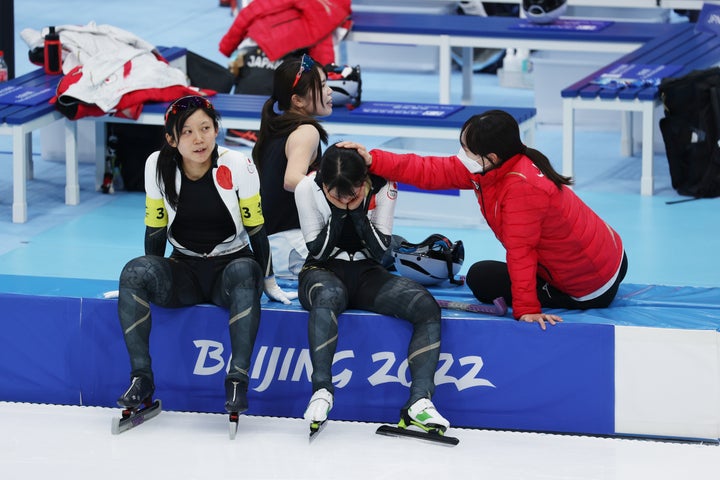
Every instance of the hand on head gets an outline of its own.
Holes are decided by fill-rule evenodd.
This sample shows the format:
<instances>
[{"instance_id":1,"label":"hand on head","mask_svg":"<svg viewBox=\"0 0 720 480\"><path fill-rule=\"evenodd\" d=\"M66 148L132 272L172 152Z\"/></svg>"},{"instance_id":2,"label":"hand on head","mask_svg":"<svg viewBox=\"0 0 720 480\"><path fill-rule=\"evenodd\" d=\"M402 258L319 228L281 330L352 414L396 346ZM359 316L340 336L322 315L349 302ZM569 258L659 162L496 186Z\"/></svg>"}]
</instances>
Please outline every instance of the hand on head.
<instances>
[{"instance_id":1,"label":"hand on head","mask_svg":"<svg viewBox=\"0 0 720 480\"><path fill-rule=\"evenodd\" d=\"M364 158L366 166L370 166L372 163L372 157L369 153L364 145L355 142L349 141L341 141L336 144L338 147L343 148L353 149L357 150L359 154Z\"/></svg>"}]
</instances>

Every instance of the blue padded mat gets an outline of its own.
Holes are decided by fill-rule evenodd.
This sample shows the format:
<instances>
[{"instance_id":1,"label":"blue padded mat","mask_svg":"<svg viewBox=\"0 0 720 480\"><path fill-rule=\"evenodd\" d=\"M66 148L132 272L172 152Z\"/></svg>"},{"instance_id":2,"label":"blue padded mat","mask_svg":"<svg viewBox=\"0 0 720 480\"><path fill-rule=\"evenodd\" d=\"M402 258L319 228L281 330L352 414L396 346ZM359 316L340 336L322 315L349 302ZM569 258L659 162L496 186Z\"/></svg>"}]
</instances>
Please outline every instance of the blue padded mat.
<instances>
[{"instance_id":1,"label":"blue padded mat","mask_svg":"<svg viewBox=\"0 0 720 480\"><path fill-rule=\"evenodd\" d=\"M583 311L551 310L562 316L566 323L601 324L699 330L720 330L720 288L714 287L665 286L657 285L622 284L615 300L610 308ZM10 275L0 275L0 292L12 294L90 298L101 298L104 292L117 289L117 281L103 280ZM470 303L477 303L467 287L440 286L429 289L435 298ZM485 319L497 318L487 315L444 309L443 318ZM303 309L296 299L291 307L272 302L265 302L262 308ZM296 288L297 282L278 280L282 288L291 290ZM509 312L505 317L512 320Z\"/></svg>"}]
</instances>

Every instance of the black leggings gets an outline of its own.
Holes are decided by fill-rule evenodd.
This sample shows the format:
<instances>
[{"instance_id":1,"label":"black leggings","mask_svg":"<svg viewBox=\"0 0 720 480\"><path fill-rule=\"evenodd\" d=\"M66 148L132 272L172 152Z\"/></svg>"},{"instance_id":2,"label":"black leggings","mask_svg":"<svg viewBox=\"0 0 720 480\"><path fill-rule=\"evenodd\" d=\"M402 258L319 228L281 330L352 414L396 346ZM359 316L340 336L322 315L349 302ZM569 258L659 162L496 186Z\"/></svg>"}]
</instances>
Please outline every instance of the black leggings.
<instances>
[{"instance_id":1,"label":"black leggings","mask_svg":"<svg viewBox=\"0 0 720 480\"><path fill-rule=\"evenodd\" d=\"M484 303L493 303L494 298L503 297L508 304L512 304L511 282L506 262L487 260L477 262L471 266L466 277L466 283L477 299ZM537 295L542 307L547 308L557 308L581 310L608 307L616 296L619 286L626 274L628 266L627 256L624 254L618 277L610 289L598 297L585 301L576 300L569 295L559 290L541 278L537 277Z\"/></svg>"},{"instance_id":2,"label":"black leggings","mask_svg":"<svg viewBox=\"0 0 720 480\"><path fill-rule=\"evenodd\" d=\"M407 354L411 378L410 397L404 408L408 407L421 398L431 398L435 390L434 377L439 357L441 332L440 309L432 296L424 287L409 279L391 274L377 262L370 260L353 261L331 260L319 266L307 267L299 274L299 299L302 305L309 313L308 333L313 371L312 376L313 392L323 388L334 393L331 369L338 339L338 316L349 308L369 311L410 321L414 327Z\"/></svg>"},{"instance_id":3,"label":"black leggings","mask_svg":"<svg viewBox=\"0 0 720 480\"><path fill-rule=\"evenodd\" d=\"M127 263L120 276L118 313L131 363L131 376L143 375L153 379L149 342L151 327L150 303L163 307L174 308L195 305L201 303L212 303L229 309L230 315L229 326L232 358L228 377L247 383L251 356L259 324L260 312L260 300L263 290L263 276L259 265L247 252L237 255L209 258L144 256L136 258Z\"/></svg>"}]
</instances>

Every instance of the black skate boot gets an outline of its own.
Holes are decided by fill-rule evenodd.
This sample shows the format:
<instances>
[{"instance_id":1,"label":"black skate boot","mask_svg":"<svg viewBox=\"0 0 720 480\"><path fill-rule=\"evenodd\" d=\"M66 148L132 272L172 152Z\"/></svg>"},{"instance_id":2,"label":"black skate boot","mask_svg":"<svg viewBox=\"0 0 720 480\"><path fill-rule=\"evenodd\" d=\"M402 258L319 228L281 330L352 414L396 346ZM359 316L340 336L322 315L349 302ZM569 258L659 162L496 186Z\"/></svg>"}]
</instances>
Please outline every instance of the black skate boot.
<instances>
[{"instance_id":1,"label":"black skate boot","mask_svg":"<svg viewBox=\"0 0 720 480\"><path fill-rule=\"evenodd\" d=\"M237 433L239 419L239 415L248 409L247 390L248 386L247 382L234 378L226 378L225 383L226 397L225 408L229 415L229 435L230 439L234 439Z\"/></svg>"},{"instance_id":2,"label":"black skate boot","mask_svg":"<svg viewBox=\"0 0 720 480\"><path fill-rule=\"evenodd\" d=\"M226 397L225 408L228 413L242 413L248 409L247 390L248 386L246 382L240 380L235 378L226 378L225 383Z\"/></svg>"},{"instance_id":3,"label":"black skate boot","mask_svg":"<svg viewBox=\"0 0 720 480\"><path fill-rule=\"evenodd\" d=\"M120 417L112 420L111 430L113 434L118 434L138 426L158 415L162 410L162 404L160 400L152 400L155 388L151 379L145 376L134 376L131 381L131 385L117 401L118 405L124 408Z\"/></svg>"},{"instance_id":4,"label":"black skate boot","mask_svg":"<svg viewBox=\"0 0 720 480\"><path fill-rule=\"evenodd\" d=\"M150 403L155 389L153 382L148 377L142 376L137 376L132 378L130 386L117 401L118 405L130 410L137 409L142 403Z\"/></svg>"}]
</instances>

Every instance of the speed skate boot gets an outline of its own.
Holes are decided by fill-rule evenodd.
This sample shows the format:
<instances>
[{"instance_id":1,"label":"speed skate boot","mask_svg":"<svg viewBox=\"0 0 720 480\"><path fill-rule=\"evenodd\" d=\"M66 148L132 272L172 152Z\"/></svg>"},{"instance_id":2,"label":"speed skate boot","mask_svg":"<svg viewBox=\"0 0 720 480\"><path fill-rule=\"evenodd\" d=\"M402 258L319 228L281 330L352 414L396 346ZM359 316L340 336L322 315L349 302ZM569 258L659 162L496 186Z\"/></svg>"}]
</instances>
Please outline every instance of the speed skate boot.
<instances>
[{"instance_id":1,"label":"speed skate boot","mask_svg":"<svg viewBox=\"0 0 720 480\"><path fill-rule=\"evenodd\" d=\"M327 420L329 411L333 408L333 395L327 389L323 388L316 391L312 396L304 414L304 419L314 424L320 425Z\"/></svg>"},{"instance_id":2,"label":"speed skate boot","mask_svg":"<svg viewBox=\"0 0 720 480\"><path fill-rule=\"evenodd\" d=\"M439 414L432 402L428 398L423 398L413 403L407 410L403 409L398 427L404 428L413 425L427 432L432 433L443 434L449 427L449 421Z\"/></svg>"},{"instance_id":3,"label":"speed skate boot","mask_svg":"<svg viewBox=\"0 0 720 480\"><path fill-rule=\"evenodd\" d=\"M227 378L225 381L225 385L226 397L225 408L228 413L235 414L242 413L248 409L247 391L248 387L248 383L235 378Z\"/></svg>"},{"instance_id":4,"label":"speed skate boot","mask_svg":"<svg viewBox=\"0 0 720 480\"><path fill-rule=\"evenodd\" d=\"M225 383L226 399L225 408L229 415L229 433L230 439L234 439L237 433L239 420L239 415L248 409L248 401L247 396L248 382L235 378L226 378Z\"/></svg>"},{"instance_id":5,"label":"speed skate boot","mask_svg":"<svg viewBox=\"0 0 720 480\"><path fill-rule=\"evenodd\" d=\"M130 386L117 401L118 405L124 408L120 417L113 418L111 429L112 434L118 434L136 427L157 416L162 410L162 402L158 399L153 401L152 397L155 389L152 379L146 376L139 375L132 377Z\"/></svg>"},{"instance_id":6,"label":"speed skate boot","mask_svg":"<svg viewBox=\"0 0 720 480\"><path fill-rule=\"evenodd\" d=\"M333 406L333 395L327 389L323 388L314 392L311 398L304 414L304 419L310 422L309 440L312 442L324 427L326 423L329 413Z\"/></svg>"},{"instance_id":7,"label":"speed skate boot","mask_svg":"<svg viewBox=\"0 0 720 480\"><path fill-rule=\"evenodd\" d=\"M152 403L152 396L154 393L155 387L151 379L145 376L136 376L131 378L131 383L129 387L117 401L118 405L128 410L133 410L138 408L141 404L145 403L147 406Z\"/></svg>"}]
</instances>

